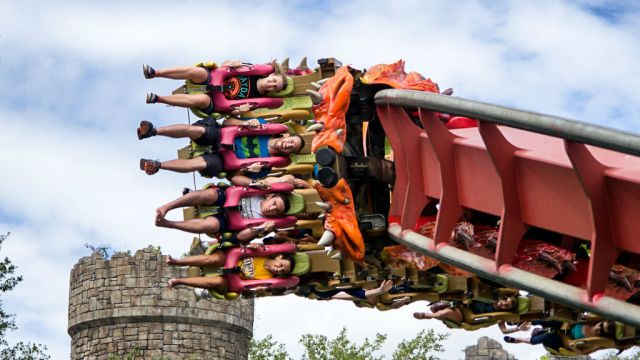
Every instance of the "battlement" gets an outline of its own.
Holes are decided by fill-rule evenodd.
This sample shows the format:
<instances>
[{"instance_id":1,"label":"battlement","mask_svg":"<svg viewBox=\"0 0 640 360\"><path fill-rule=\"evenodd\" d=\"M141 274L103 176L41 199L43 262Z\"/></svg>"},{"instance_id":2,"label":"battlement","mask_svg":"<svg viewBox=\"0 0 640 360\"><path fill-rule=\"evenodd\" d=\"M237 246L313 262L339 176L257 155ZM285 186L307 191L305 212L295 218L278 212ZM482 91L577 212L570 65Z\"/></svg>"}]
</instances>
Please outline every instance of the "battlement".
<instances>
[{"instance_id":1,"label":"battlement","mask_svg":"<svg viewBox=\"0 0 640 360\"><path fill-rule=\"evenodd\" d=\"M167 266L160 252L152 248L139 250L132 256L121 252L106 260L99 252L80 259L71 272L70 281L68 334L72 337L71 359L103 358L110 354L124 355L137 348L144 359L158 357L204 359L239 359L246 358L253 325L253 300L227 301L200 300L191 289L181 286L171 290L166 287L167 281L170 277L186 276L186 269Z\"/></svg>"}]
</instances>

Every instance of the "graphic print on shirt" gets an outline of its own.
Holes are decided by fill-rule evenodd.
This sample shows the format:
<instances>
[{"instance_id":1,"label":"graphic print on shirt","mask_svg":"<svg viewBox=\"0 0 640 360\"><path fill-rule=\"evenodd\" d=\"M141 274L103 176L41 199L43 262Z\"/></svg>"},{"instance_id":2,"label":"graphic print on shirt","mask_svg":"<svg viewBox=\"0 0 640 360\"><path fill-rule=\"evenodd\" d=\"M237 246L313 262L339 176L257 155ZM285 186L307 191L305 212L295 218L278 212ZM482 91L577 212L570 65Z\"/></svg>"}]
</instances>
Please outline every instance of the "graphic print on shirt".
<instances>
[{"instance_id":1,"label":"graphic print on shirt","mask_svg":"<svg viewBox=\"0 0 640 360\"><path fill-rule=\"evenodd\" d=\"M254 262L253 258L249 257L242 259L242 263L240 266L240 270L242 273L244 278L247 279L254 279L255 275L255 271Z\"/></svg>"},{"instance_id":2,"label":"graphic print on shirt","mask_svg":"<svg viewBox=\"0 0 640 360\"><path fill-rule=\"evenodd\" d=\"M247 76L232 76L234 77L227 78L224 83L224 95L229 99L244 99L248 98L251 91L251 82Z\"/></svg>"},{"instance_id":3,"label":"graphic print on shirt","mask_svg":"<svg viewBox=\"0 0 640 360\"><path fill-rule=\"evenodd\" d=\"M242 218L249 219L258 219L264 217L261 211L260 204L266 198L262 196L253 196L251 197L247 197L241 198L239 207L240 213Z\"/></svg>"}]
</instances>

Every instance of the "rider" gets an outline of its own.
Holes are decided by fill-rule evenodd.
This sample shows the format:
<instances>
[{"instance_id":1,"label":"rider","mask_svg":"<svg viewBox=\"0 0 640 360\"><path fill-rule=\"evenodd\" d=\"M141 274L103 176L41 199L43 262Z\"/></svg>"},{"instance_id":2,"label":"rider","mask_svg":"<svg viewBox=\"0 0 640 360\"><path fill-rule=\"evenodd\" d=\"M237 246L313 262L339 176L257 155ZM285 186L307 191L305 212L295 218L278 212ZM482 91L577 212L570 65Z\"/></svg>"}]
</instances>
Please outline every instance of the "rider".
<instances>
[{"instance_id":1,"label":"rider","mask_svg":"<svg viewBox=\"0 0 640 360\"><path fill-rule=\"evenodd\" d=\"M533 330L529 338L518 338L507 336L503 337L505 341L511 343L526 343L534 345L538 344L542 344L547 348L557 351L563 346L561 332L573 340L591 337L599 337L614 338L615 334L615 321L605 320L594 323L576 323L569 326L563 326L565 323L553 320L535 320L530 322L533 325L539 325L543 328L537 328Z\"/></svg>"},{"instance_id":2,"label":"rider","mask_svg":"<svg viewBox=\"0 0 640 360\"><path fill-rule=\"evenodd\" d=\"M517 307L518 303L516 298L512 296L506 296L492 303L486 303L474 300L469 305L469 309L475 314L481 314L499 311L514 311ZM443 308L439 306L437 307L432 307L432 313L416 312L412 315L417 319L428 319L449 320L457 324L461 324L463 322L464 318L462 311L457 307L447 306Z\"/></svg>"},{"instance_id":3,"label":"rider","mask_svg":"<svg viewBox=\"0 0 640 360\"><path fill-rule=\"evenodd\" d=\"M295 260L290 254L277 254L270 256L251 256L240 259L237 264L237 272L241 279L246 280L261 280L270 279L274 277L288 274L297 275L297 270ZM227 259L227 253L223 251L216 251L210 255L199 255L191 256L181 259L174 259L168 255L166 261L168 265L184 266L191 266L223 268ZM221 293L226 293L228 288L228 280L223 276L215 276L211 277L199 277L173 278L168 281L169 289L176 285L184 285L195 287L208 289L212 288ZM259 244L250 244L254 246L259 246Z\"/></svg>"},{"instance_id":4,"label":"rider","mask_svg":"<svg viewBox=\"0 0 640 360\"><path fill-rule=\"evenodd\" d=\"M215 206L222 207L227 199L225 190L211 185L202 190L192 191L171 202L157 208L155 222L158 227L172 228L192 233L201 233L214 234L226 231L228 227L227 220L224 213L214 214L206 217L177 221L165 219L166 213L173 209L190 206ZM281 193L261 195L242 198L238 208L243 218L278 218L288 211L290 206L287 196ZM265 221L261 227L249 227L236 233L237 241L247 242L255 238L263 232L271 232L275 227L275 221Z\"/></svg>"},{"instance_id":5,"label":"rider","mask_svg":"<svg viewBox=\"0 0 640 360\"><path fill-rule=\"evenodd\" d=\"M226 98L232 100L237 100L266 97L268 92L276 92L285 88L287 84L286 75L279 64L275 61L270 64L273 69L271 73L265 76L239 74L226 78L221 88ZM212 70L199 66L186 66L163 69L156 69L144 63L143 72L146 79L159 77L183 80L189 80L195 84L207 85L210 81ZM175 106L199 109L206 113L210 114L216 111L213 100L210 93L200 94L177 94L165 96L161 96L154 93L147 93L146 103L162 103ZM239 61L226 61L220 66L233 69L238 68L245 65ZM250 111L250 107L245 105L236 112Z\"/></svg>"},{"instance_id":6,"label":"rider","mask_svg":"<svg viewBox=\"0 0 640 360\"><path fill-rule=\"evenodd\" d=\"M221 128L215 119L209 117L198 121L191 125L179 124L155 128L151 122L142 121L137 131L139 140L158 135L174 138L189 138L198 145L210 147L208 151L191 159L178 159L162 162L154 160L140 159L140 168L149 175L153 175L161 169L184 173L193 171L197 171L204 177L214 177L225 169L223 159L217 148L220 144L220 137ZM255 158L256 162L249 165L244 169L247 174L254 178L265 176L270 171L269 166L261 163L260 158L279 156L286 157L291 154L300 151L306 144L300 135L290 135L286 133L281 135L257 135L236 137L233 143L235 155L240 159ZM242 126L250 128L257 128L261 127L261 120L253 119L245 121L233 118L227 118L221 126Z\"/></svg>"}]
</instances>

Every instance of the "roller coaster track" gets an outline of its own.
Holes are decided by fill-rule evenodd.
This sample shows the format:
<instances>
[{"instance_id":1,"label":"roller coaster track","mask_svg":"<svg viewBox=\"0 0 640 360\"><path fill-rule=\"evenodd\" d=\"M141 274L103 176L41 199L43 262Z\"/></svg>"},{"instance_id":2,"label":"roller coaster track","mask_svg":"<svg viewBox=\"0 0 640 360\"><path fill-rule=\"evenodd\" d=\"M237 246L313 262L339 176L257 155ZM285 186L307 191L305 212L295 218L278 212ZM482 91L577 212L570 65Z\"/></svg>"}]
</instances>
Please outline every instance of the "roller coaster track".
<instances>
[{"instance_id":1,"label":"roller coaster track","mask_svg":"<svg viewBox=\"0 0 640 360\"><path fill-rule=\"evenodd\" d=\"M531 292L552 301L594 313L635 326L640 328L640 307L603 295L610 270L621 253L640 254L640 136L603 127L567 119L443 95L405 90L382 90L375 95L378 115L394 151L396 176L389 219L389 233L395 240L424 254L497 282ZM587 277L583 287L578 287L527 272L512 266L515 252L526 229L536 227L590 242L591 252ZM466 208L497 216L501 218L495 259L487 259L449 245L450 234ZM426 205L434 200L440 203L433 240L414 232L415 225ZM436 112L469 117L481 120L478 128L448 130L438 118ZM413 121L409 112L418 113L419 121Z\"/></svg>"}]
</instances>

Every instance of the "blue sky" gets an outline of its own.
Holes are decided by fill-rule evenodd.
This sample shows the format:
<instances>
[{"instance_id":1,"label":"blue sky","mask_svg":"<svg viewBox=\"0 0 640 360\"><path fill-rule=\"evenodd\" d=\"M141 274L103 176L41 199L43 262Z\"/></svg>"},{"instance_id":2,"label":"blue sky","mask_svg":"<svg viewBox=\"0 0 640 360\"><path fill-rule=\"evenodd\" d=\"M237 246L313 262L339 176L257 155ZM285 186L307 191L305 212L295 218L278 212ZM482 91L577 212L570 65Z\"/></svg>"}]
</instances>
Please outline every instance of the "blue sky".
<instances>
[{"instance_id":1,"label":"blue sky","mask_svg":"<svg viewBox=\"0 0 640 360\"><path fill-rule=\"evenodd\" d=\"M141 73L142 62L161 67L192 64L204 60L239 59L256 63L289 56L294 64L305 54L311 60L331 55L358 68L405 59L408 70L420 72L446 88L453 87L457 96L587 121L636 132L640 131L640 19L638 2L578 1L395 1L304 2L266 1L241 2L223 1L139 2L0 1L0 136L3 185L0 189L0 232L13 232L1 251L18 265L25 282L3 299L7 309L18 314L19 331L12 338L46 343L55 360L69 357L69 338L66 333L68 276L79 257L89 254L82 244L108 244L117 249L137 249L153 244L176 256L185 252L191 236L153 226L154 208L178 196L183 186L192 186L191 175L162 173L150 178L136 169L139 157L172 158L183 143L169 138L138 142L134 131L139 121L145 118L161 125L187 122L186 110L143 104L145 92L168 93L180 83L163 79L144 80ZM424 305L414 304L398 311L382 313L354 307L351 303L331 304L286 298L258 300L256 336L263 336L271 332L293 352L301 351L296 341L302 332L334 334L346 324L355 340L387 331L390 346L428 326L446 332L441 324L412 320L410 314ZM482 335L499 336L495 329L470 333L452 332L445 358L462 358L461 350ZM522 359L538 357L544 351L523 345L504 345ZM274 332L271 323L290 320L295 324Z\"/></svg>"}]
</instances>

